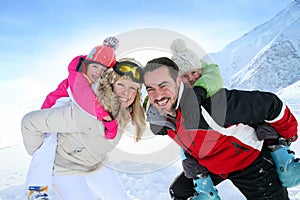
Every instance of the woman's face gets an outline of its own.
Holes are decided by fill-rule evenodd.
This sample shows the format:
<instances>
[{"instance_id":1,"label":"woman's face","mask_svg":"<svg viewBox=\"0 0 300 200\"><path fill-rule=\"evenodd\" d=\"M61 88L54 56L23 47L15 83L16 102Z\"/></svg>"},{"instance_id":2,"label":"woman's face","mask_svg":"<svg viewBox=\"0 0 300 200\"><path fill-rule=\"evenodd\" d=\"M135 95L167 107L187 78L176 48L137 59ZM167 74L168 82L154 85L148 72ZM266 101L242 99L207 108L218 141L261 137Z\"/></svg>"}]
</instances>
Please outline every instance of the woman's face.
<instances>
[{"instance_id":1,"label":"woman's face","mask_svg":"<svg viewBox=\"0 0 300 200\"><path fill-rule=\"evenodd\" d=\"M87 67L87 74L86 74L93 83L94 83L99 79L103 72L107 70L108 69L104 66L100 64L96 63L90 63Z\"/></svg>"},{"instance_id":2,"label":"woman's face","mask_svg":"<svg viewBox=\"0 0 300 200\"><path fill-rule=\"evenodd\" d=\"M118 96L122 106L125 108L129 107L134 101L136 97L139 86L138 84L130 80L120 78L119 80L114 83L114 93Z\"/></svg>"}]
</instances>

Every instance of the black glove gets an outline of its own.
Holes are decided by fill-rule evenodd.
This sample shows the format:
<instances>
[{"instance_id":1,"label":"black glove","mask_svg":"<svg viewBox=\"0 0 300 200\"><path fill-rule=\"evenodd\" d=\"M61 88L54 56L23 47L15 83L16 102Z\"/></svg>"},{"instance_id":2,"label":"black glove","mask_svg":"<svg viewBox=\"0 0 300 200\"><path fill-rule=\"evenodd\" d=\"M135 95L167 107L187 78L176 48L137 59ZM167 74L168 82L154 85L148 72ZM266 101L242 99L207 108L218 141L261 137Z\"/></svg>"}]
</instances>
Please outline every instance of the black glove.
<instances>
[{"instance_id":1,"label":"black glove","mask_svg":"<svg viewBox=\"0 0 300 200\"><path fill-rule=\"evenodd\" d=\"M279 135L275 129L271 126L266 123L258 123L260 124L255 124L254 127L256 131L257 137L259 140L274 139L278 139L279 137Z\"/></svg>"},{"instance_id":2,"label":"black glove","mask_svg":"<svg viewBox=\"0 0 300 200\"><path fill-rule=\"evenodd\" d=\"M182 161L182 164L185 175L187 178L191 178L194 180L195 180L202 177L203 178L208 176L208 171L205 167L201 166L195 158L189 154L185 152L186 159Z\"/></svg>"}]
</instances>

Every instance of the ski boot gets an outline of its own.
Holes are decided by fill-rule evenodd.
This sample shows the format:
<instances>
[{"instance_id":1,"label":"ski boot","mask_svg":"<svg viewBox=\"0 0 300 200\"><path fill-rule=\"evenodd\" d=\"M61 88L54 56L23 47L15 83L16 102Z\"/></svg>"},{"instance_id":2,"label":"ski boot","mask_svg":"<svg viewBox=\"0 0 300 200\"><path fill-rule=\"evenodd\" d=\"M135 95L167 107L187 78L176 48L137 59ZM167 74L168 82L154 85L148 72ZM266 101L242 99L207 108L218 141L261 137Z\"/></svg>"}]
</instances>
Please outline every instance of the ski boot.
<instances>
[{"instance_id":1,"label":"ski boot","mask_svg":"<svg viewBox=\"0 0 300 200\"><path fill-rule=\"evenodd\" d=\"M207 177L199 178L195 180L193 180L194 182L196 194L194 197L189 198L189 200L220 200L217 189L214 186L210 176L208 175Z\"/></svg>"},{"instance_id":2,"label":"ski boot","mask_svg":"<svg viewBox=\"0 0 300 200\"><path fill-rule=\"evenodd\" d=\"M28 191L29 189L28 200L49 200L48 193L48 186L43 186L45 187L39 186L29 186Z\"/></svg>"},{"instance_id":3,"label":"ski boot","mask_svg":"<svg viewBox=\"0 0 300 200\"><path fill-rule=\"evenodd\" d=\"M279 138L279 144L270 146L269 147L271 151L271 155L275 163L277 172L281 181L283 186L287 188L290 188L296 186L300 184L300 160L299 158L295 158L294 153L290 148L288 143L287 142L284 138Z\"/></svg>"}]
</instances>

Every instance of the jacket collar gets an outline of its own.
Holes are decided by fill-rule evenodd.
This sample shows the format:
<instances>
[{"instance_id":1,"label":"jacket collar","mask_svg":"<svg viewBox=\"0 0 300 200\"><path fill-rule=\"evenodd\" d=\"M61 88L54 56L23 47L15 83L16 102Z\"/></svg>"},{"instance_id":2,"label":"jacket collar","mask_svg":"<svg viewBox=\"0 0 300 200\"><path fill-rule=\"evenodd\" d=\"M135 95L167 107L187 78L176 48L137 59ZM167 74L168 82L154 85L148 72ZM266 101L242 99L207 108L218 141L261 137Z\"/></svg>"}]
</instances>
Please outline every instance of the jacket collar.
<instances>
[{"instance_id":1,"label":"jacket collar","mask_svg":"<svg viewBox=\"0 0 300 200\"><path fill-rule=\"evenodd\" d=\"M181 100L184 89L184 85L183 82L180 82L179 92L178 93L178 97L177 101L176 110L179 108L179 104Z\"/></svg>"}]
</instances>

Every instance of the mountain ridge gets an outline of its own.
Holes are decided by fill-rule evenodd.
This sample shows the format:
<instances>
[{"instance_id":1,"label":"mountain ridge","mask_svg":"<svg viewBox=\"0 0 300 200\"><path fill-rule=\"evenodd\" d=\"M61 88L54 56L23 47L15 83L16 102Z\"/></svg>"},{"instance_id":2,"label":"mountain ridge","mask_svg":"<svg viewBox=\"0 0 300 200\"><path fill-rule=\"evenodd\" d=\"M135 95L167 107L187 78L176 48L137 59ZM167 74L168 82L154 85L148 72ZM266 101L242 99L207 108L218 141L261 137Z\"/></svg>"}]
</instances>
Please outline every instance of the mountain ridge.
<instances>
[{"instance_id":1,"label":"mountain ridge","mask_svg":"<svg viewBox=\"0 0 300 200\"><path fill-rule=\"evenodd\" d=\"M300 2L292 2L291 4L280 12L274 17L266 22L256 27L236 40L235 40L228 44L225 48L218 52L209 54L209 56L215 63L219 64L224 80L225 86L229 88L248 89L257 89L275 92L294 83L300 79Z\"/></svg>"}]
</instances>

